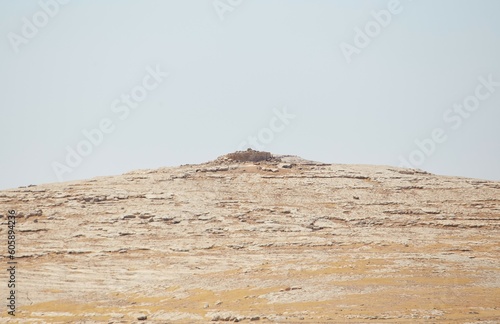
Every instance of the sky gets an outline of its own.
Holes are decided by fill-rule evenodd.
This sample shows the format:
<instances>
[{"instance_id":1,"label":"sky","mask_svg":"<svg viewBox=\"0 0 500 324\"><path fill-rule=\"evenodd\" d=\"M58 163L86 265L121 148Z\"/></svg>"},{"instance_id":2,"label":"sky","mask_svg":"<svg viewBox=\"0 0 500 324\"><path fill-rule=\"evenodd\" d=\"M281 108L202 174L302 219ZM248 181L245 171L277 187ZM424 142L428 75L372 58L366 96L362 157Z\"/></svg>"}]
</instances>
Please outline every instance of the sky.
<instances>
[{"instance_id":1,"label":"sky","mask_svg":"<svg viewBox=\"0 0 500 324\"><path fill-rule=\"evenodd\" d=\"M202 163L237 150L250 148L330 163L386 165L416 168L438 174L500 181L500 1L494 0L399 0L338 0L135 0L62 0L18 1L0 0L0 171L0 189L121 174L133 170Z\"/></svg>"}]
</instances>

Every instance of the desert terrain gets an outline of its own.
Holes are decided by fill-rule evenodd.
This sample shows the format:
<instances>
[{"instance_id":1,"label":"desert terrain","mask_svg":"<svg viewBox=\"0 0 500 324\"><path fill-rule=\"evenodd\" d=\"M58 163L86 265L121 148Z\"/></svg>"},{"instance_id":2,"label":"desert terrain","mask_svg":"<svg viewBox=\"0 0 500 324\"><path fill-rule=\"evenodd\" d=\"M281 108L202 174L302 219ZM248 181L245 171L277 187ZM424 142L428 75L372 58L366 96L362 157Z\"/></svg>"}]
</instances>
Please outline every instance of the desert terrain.
<instances>
[{"instance_id":1,"label":"desert terrain","mask_svg":"<svg viewBox=\"0 0 500 324\"><path fill-rule=\"evenodd\" d=\"M16 317L9 315L3 305L0 322L33 323L219 323L225 322L272 323L500 323L500 182L434 175L422 171L385 166L327 164L287 155L252 159L235 153L203 164L134 171L118 176L100 177L87 180L32 186L0 191L1 236L7 241L7 210L16 210ZM7 275L5 270L0 278L2 299L8 298ZM1 262L7 269L8 256L3 252Z\"/></svg>"}]
</instances>

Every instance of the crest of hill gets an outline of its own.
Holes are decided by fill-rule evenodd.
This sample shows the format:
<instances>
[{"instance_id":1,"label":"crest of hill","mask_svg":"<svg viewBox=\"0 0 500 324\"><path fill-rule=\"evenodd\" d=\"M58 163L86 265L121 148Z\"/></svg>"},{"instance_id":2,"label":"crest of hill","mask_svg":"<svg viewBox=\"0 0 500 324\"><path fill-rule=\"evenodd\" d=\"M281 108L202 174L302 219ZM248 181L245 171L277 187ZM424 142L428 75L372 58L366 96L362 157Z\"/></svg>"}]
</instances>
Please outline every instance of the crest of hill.
<instances>
[{"instance_id":1,"label":"crest of hill","mask_svg":"<svg viewBox=\"0 0 500 324\"><path fill-rule=\"evenodd\" d=\"M245 151L237 151L223 156L223 158L225 158L232 161L239 162L251 162L270 161L274 159L273 155L269 152L252 150L253 149L248 149Z\"/></svg>"},{"instance_id":2,"label":"crest of hill","mask_svg":"<svg viewBox=\"0 0 500 324\"><path fill-rule=\"evenodd\" d=\"M281 162L285 163L304 164L322 164L324 163L312 161L304 159L298 156L290 155L281 155L271 154L270 152L253 150L254 149L248 149L245 151L238 151L231 153L219 157L214 161L219 163L226 162L235 162L239 163L250 162L258 163L262 162L277 163Z\"/></svg>"}]
</instances>

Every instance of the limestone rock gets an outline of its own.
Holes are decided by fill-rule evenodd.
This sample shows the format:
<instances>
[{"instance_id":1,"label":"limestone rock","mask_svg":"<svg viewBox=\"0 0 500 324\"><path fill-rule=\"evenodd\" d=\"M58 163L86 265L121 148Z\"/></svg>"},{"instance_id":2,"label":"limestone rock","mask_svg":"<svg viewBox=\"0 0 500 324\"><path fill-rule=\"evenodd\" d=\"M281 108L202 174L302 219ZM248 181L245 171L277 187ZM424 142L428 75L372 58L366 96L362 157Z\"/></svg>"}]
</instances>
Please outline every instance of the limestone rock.
<instances>
[{"instance_id":1,"label":"limestone rock","mask_svg":"<svg viewBox=\"0 0 500 324\"><path fill-rule=\"evenodd\" d=\"M500 182L434 175L423 171L380 166L327 164L289 155L278 155L250 150L232 153L202 164L133 171L120 175L73 182L48 184L0 191L1 234L7 236L6 210L16 209L16 256L19 260L16 321L27 323L78 322L107 322L190 323L254 321L292 323L332 323L382 321L397 322L496 322L500 316L498 307L500 255ZM7 265L5 253L0 258Z\"/></svg>"}]
</instances>

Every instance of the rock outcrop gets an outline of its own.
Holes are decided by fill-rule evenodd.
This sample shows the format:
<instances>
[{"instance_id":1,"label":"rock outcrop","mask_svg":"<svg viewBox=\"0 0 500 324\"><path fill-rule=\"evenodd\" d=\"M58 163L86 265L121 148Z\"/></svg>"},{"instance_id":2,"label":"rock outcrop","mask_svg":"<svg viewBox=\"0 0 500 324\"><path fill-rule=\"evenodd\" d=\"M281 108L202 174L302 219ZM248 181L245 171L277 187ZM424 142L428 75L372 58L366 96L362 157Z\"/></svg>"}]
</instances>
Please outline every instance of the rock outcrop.
<instances>
[{"instance_id":1,"label":"rock outcrop","mask_svg":"<svg viewBox=\"0 0 500 324\"><path fill-rule=\"evenodd\" d=\"M245 150L247 151L239 151L225 155L226 156L222 157L228 160L239 162L251 162L268 161L272 160L273 156L270 152L257 151L250 149Z\"/></svg>"},{"instance_id":2,"label":"rock outcrop","mask_svg":"<svg viewBox=\"0 0 500 324\"><path fill-rule=\"evenodd\" d=\"M248 151L233 153L204 164L136 171L117 176L43 185L0 191L2 221L0 236L7 237L6 210L16 209L17 309L16 322L88 322L127 323L139 320L155 323L256 322L260 323L461 322L494 322L500 319L500 182L432 175L421 171L379 166L326 164L289 156L272 156L265 152ZM10 320L5 306L0 321ZM5 272L1 292L7 294ZM8 260L4 253L1 260L5 266Z\"/></svg>"}]
</instances>

